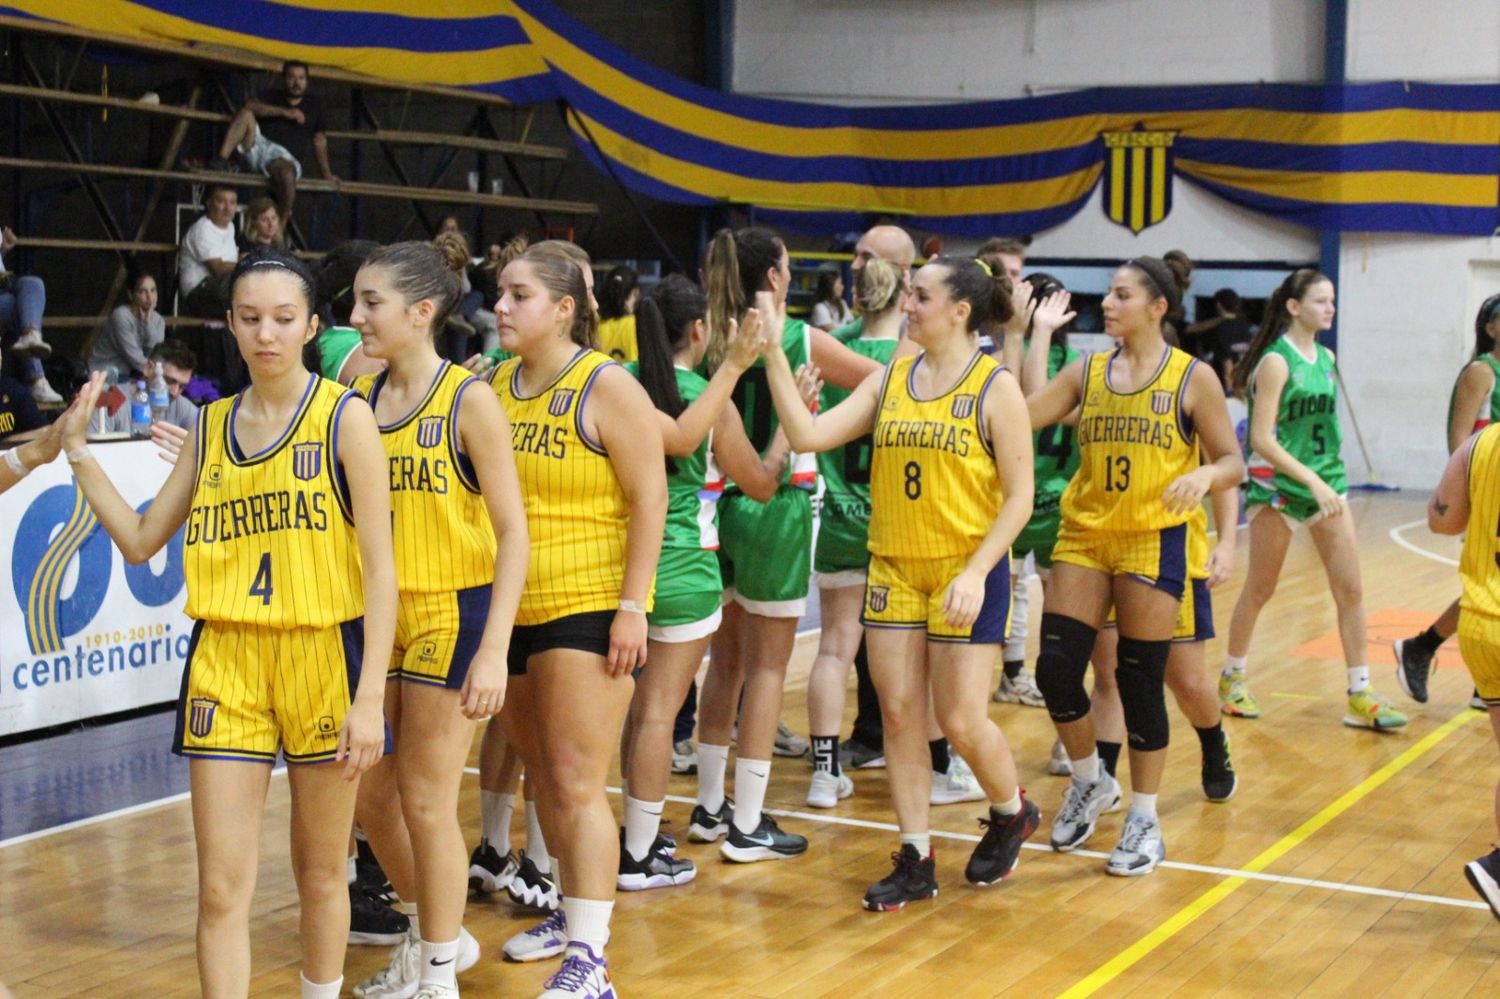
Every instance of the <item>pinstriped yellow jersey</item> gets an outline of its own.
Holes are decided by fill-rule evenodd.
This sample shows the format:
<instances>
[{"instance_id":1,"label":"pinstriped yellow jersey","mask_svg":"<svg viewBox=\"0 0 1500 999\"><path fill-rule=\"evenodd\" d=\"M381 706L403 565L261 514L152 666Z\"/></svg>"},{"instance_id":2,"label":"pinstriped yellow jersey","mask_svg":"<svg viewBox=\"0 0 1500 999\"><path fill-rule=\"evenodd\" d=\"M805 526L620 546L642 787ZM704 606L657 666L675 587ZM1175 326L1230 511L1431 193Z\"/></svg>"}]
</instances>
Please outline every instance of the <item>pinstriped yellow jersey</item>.
<instances>
[{"instance_id":1,"label":"pinstriped yellow jersey","mask_svg":"<svg viewBox=\"0 0 1500 999\"><path fill-rule=\"evenodd\" d=\"M581 349L550 384L532 397L519 394L520 358L503 361L490 378L511 423L512 441L530 532L530 564L515 624L533 625L580 613L617 609L623 580L629 507L606 452L586 433L583 415L587 395L600 370L614 362L599 352Z\"/></svg>"},{"instance_id":2,"label":"pinstriped yellow jersey","mask_svg":"<svg viewBox=\"0 0 1500 999\"><path fill-rule=\"evenodd\" d=\"M450 592L492 583L498 542L470 460L459 451L457 424L461 395L472 385L488 389L465 370L444 361L421 402L401 418L379 427L388 458L397 577L401 592ZM385 372L356 379L353 387L375 407L387 376Z\"/></svg>"},{"instance_id":3,"label":"pinstriped yellow jersey","mask_svg":"<svg viewBox=\"0 0 1500 999\"><path fill-rule=\"evenodd\" d=\"M1184 397L1195 359L1181 350L1167 346L1155 375L1133 393L1116 392L1110 385L1110 366L1121 350L1091 355L1085 363L1082 404L1075 434L1080 454L1080 467L1062 497L1061 506L1065 529L1114 533L1130 533L1159 530L1185 523L1192 512L1172 514L1161 500L1165 489L1176 479L1200 466L1200 456L1195 434L1183 411Z\"/></svg>"},{"instance_id":4,"label":"pinstriped yellow jersey","mask_svg":"<svg viewBox=\"0 0 1500 999\"><path fill-rule=\"evenodd\" d=\"M1459 571L1463 586L1461 610L1491 618L1500 618L1500 538L1494 526L1500 522L1500 424L1492 424L1484 429L1475 440L1468 460L1468 490L1470 505L1469 523L1460 559Z\"/></svg>"},{"instance_id":5,"label":"pinstriped yellow jersey","mask_svg":"<svg viewBox=\"0 0 1500 999\"><path fill-rule=\"evenodd\" d=\"M235 418L242 396L232 396L202 408L197 427L197 476L184 536L184 568L188 593L186 614L195 619L244 623L276 628L324 628L359 617L364 612L359 546L336 448L339 418L355 392L312 374L298 410L281 436L258 454L244 455L234 437Z\"/></svg>"},{"instance_id":6,"label":"pinstriped yellow jersey","mask_svg":"<svg viewBox=\"0 0 1500 999\"><path fill-rule=\"evenodd\" d=\"M928 400L918 396L913 379L926 354L898 359L889 365L881 391L874 429L870 485L872 509L868 545L870 552L888 558L938 558L972 555L993 525L1003 498L992 449L982 418L984 397L1003 366L979 350L951 390Z\"/></svg>"}]
</instances>

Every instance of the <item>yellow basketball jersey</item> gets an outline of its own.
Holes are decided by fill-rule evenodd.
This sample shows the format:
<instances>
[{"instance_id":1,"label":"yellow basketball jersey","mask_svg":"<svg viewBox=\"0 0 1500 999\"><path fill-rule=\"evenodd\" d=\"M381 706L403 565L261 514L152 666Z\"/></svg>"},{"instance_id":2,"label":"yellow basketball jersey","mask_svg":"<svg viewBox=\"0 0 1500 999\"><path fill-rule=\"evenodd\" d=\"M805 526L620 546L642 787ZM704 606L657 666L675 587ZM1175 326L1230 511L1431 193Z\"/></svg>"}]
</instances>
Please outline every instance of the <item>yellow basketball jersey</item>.
<instances>
[{"instance_id":1,"label":"yellow basketball jersey","mask_svg":"<svg viewBox=\"0 0 1500 999\"><path fill-rule=\"evenodd\" d=\"M983 400L1002 365L978 350L962 376L950 391L931 399L918 398L913 379L926 354L895 360L889 367L882 387L874 430L870 482L872 513L869 528L868 550L885 558L942 558L973 553L993 525L1003 498L991 446L982 419Z\"/></svg>"},{"instance_id":2,"label":"yellow basketball jersey","mask_svg":"<svg viewBox=\"0 0 1500 999\"><path fill-rule=\"evenodd\" d=\"M1459 571L1463 584L1461 610L1491 618L1500 618L1500 538L1494 526L1500 522L1500 435L1500 424L1492 424L1481 432L1474 442L1468 463L1469 523L1460 559Z\"/></svg>"},{"instance_id":3,"label":"yellow basketball jersey","mask_svg":"<svg viewBox=\"0 0 1500 999\"><path fill-rule=\"evenodd\" d=\"M535 625L578 613L617 609L623 580L629 508L606 452L584 429L583 410L589 390L600 369L614 362L599 352L581 349L552 383L531 397L519 395L520 358L502 361L490 378L511 423L512 441L530 532L530 561L516 625Z\"/></svg>"},{"instance_id":4,"label":"yellow basketball jersey","mask_svg":"<svg viewBox=\"0 0 1500 999\"><path fill-rule=\"evenodd\" d=\"M1192 513L1169 513L1161 496L1174 480L1200 466L1198 442L1183 413L1183 399L1195 359L1179 349L1166 347L1157 373L1134 393L1121 393L1111 388L1109 371L1120 350L1092 355L1086 360L1082 404L1076 430L1081 465L1060 500L1065 527L1075 530L1120 533L1155 531L1185 523Z\"/></svg>"},{"instance_id":5,"label":"yellow basketball jersey","mask_svg":"<svg viewBox=\"0 0 1500 999\"><path fill-rule=\"evenodd\" d=\"M403 418L379 428L388 458L398 587L403 592L449 592L492 583L498 542L469 457L460 453L457 429L459 407L463 392L475 383L484 391L484 385L461 368L444 361L423 400ZM353 387L375 407L387 373L357 378Z\"/></svg>"},{"instance_id":6,"label":"yellow basketball jersey","mask_svg":"<svg viewBox=\"0 0 1500 999\"><path fill-rule=\"evenodd\" d=\"M240 395L214 402L200 410L197 440L197 477L184 535L184 568L188 594L185 614L199 620L236 622L278 628L324 628L359 617L363 612L361 564L347 490L338 461L336 444L339 415L356 393L312 374L302 402L282 436L258 454L244 455L233 436Z\"/></svg>"}]
</instances>

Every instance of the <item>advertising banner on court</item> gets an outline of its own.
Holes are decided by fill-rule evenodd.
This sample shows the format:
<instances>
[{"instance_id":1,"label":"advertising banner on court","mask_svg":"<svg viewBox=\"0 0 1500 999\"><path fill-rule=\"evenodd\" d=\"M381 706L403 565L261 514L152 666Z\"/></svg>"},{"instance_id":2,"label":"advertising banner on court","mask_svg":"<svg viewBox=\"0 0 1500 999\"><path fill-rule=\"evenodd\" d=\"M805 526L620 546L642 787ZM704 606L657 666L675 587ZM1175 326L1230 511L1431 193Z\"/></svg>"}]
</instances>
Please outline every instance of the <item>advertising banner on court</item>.
<instances>
[{"instance_id":1,"label":"advertising banner on court","mask_svg":"<svg viewBox=\"0 0 1500 999\"><path fill-rule=\"evenodd\" d=\"M32 473L0 497L0 642L0 737L175 699L191 635L191 623L182 612L185 602L181 530L147 564L127 565L84 500L65 461L58 460ZM125 499L138 510L145 510L171 470L147 441L93 444L93 453Z\"/></svg>"}]
</instances>

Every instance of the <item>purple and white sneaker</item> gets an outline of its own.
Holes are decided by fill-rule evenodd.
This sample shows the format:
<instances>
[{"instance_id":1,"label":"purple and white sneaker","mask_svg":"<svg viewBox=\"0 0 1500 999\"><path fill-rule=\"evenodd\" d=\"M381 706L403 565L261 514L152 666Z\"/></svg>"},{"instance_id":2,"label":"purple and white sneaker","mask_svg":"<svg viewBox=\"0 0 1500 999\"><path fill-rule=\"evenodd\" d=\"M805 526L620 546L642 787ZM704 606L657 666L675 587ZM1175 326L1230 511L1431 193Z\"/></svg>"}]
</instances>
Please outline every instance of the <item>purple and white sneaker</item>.
<instances>
[{"instance_id":1,"label":"purple and white sneaker","mask_svg":"<svg viewBox=\"0 0 1500 999\"><path fill-rule=\"evenodd\" d=\"M550 915L541 923L510 938L503 946L503 955L508 960L518 962L532 962L548 959L562 953L567 945L566 923L564 913L560 909Z\"/></svg>"},{"instance_id":2,"label":"purple and white sneaker","mask_svg":"<svg viewBox=\"0 0 1500 999\"><path fill-rule=\"evenodd\" d=\"M596 954L588 944L575 940L567 945L562 967L545 984L540 999L617 999L605 958L600 954Z\"/></svg>"}]
</instances>

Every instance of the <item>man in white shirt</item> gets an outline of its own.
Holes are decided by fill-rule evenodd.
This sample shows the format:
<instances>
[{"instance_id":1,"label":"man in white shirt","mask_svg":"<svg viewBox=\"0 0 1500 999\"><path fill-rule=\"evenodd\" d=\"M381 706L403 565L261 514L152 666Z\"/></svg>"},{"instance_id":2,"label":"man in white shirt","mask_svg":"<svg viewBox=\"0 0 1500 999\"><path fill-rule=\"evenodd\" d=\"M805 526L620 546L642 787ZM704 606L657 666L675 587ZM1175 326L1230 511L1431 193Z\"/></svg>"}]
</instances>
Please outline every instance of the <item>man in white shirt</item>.
<instances>
[{"instance_id":1,"label":"man in white shirt","mask_svg":"<svg viewBox=\"0 0 1500 999\"><path fill-rule=\"evenodd\" d=\"M238 259L238 248L235 240L234 221L237 209L237 193L232 187L214 185L207 190L205 214L188 229L179 251L179 291L188 314L204 318L224 319L229 307L228 291L230 275Z\"/></svg>"}]
</instances>

